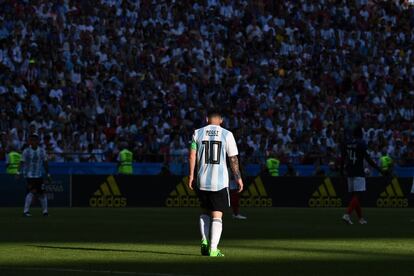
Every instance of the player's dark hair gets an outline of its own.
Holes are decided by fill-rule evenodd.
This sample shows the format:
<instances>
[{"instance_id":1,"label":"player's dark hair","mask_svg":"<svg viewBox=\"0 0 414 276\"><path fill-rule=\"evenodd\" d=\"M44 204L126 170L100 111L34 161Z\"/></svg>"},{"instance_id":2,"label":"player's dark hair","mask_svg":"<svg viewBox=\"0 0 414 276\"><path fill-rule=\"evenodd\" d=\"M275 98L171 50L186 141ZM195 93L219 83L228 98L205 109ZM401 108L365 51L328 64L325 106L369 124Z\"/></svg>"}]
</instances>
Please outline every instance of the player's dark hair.
<instances>
[{"instance_id":1,"label":"player's dark hair","mask_svg":"<svg viewBox=\"0 0 414 276\"><path fill-rule=\"evenodd\" d=\"M222 117L222 114L220 110L216 108L212 108L207 111L207 116L208 118L217 117Z\"/></svg>"}]
</instances>

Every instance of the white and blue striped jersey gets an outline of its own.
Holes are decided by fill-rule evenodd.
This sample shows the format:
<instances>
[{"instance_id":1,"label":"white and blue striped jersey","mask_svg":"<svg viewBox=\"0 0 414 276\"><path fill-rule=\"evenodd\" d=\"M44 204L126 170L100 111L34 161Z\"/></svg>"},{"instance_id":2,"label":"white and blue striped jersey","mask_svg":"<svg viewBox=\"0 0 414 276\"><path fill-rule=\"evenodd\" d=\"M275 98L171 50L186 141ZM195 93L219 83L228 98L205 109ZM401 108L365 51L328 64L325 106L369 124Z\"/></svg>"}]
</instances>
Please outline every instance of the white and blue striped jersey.
<instances>
[{"instance_id":1,"label":"white and blue striped jersey","mask_svg":"<svg viewBox=\"0 0 414 276\"><path fill-rule=\"evenodd\" d=\"M43 162L47 162L47 156L45 151L43 148L39 147L35 150L30 147L29 147L24 150L22 154L22 158L24 173L26 178L40 178L42 177L43 169Z\"/></svg>"},{"instance_id":2,"label":"white and blue striped jersey","mask_svg":"<svg viewBox=\"0 0 414 276\"><path fill-rule=\"evenodd\" d=\"M232 157L238 155L238 149L233 134L229 131L217 125L208 125L208 126L195 130L192 139L192 149L196 149L197 155L196 159L197 165L197 182L199 190L212 191L218 191L228 187L229 183L229 175L226 162L226 156Z\"/></svg>"}]
</instances>

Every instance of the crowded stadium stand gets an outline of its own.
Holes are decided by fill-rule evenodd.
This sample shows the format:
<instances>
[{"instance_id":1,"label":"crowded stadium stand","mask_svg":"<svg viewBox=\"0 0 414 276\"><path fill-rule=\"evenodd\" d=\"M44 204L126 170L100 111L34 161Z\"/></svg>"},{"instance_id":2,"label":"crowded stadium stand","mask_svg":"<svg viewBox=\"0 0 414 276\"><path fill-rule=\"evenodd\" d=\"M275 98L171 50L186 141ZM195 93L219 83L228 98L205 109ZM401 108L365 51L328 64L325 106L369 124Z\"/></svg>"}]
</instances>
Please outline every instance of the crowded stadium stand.
<instances>
[{"instance_id":1,"label":"crowded stadium stand","mask_svg":"<svg viewBox=\"0 0 414 276\"><path fill-rule=\"evenodd\" d=\"M196 1L186 0L133 1L111 0L91 1L71 0L11 0L1 1L0 30L0 161L12 149L22 151L31 132L37 132L52 162L116 162L120 141L127 141L134 154L135 162L177 163L187 159L188 146L193 130L204 125L206 107L220 106L225 112L224 127L233 131L244 163L263 163L267 153L277 154L284 164L326 164L337 159L345 132L357 123L362 123L370 154L376 161L384 153L388 153L399 166L414 166L414 9L406 1L332 0L271 1L215 0Z\"/></svg>"}]
</instances>

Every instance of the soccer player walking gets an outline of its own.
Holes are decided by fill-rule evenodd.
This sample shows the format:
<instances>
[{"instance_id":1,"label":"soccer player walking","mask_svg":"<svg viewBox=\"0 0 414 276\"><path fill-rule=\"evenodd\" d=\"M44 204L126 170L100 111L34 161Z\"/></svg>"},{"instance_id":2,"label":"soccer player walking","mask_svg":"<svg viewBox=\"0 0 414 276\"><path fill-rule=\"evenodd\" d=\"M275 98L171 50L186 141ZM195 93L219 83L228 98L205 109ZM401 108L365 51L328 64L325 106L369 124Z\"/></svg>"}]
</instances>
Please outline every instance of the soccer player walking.
<instances>
[{"instance_id":1,"label":"soccer player walking","mask_svg":"<svg viewBox=\"0 0 414 276\"><path fill-rule=\"evenodd\" d=\"M381 172L380 168L376 164L369 156L366 145L362 138L363 136L363 132L361 127L356 127L353 131L352 139L350 141L346 141L342 149L342 155L341 172L342 174L346 173L348 188L348 192L351 193L352 197L346 212L341 218L348 224L353 224L351 217L352 212L355 210L360 224L367 224L367 222L362 215L362 210L360 202L361 194L366 191L366 185L364 169L364 160L366 160L372 167Z\"/></svg>"},{"instance_id":2,"label":"soccer player walking","mask_svg":"<svg viewBox=\"0 0 414 276\"><path fill-rule=\"evenodd\" d=\"M224 256L217 247L219 243L222 231L222 221L223 211L230 206L228 186L229 186L229 175L226 162L226 157L229 157L230 166L239 192L243 191L243 183L239 167L237 146L233 134L220 126L223 121L221 113L217 110L210 110L207 115L207 121L208 125L202 128L195 130L192 138L189 159L190 168L188 185L190 189L196 189L201 203L202 213L199 219L201 235L201 254L208 256ZM193 181L196 180L196 187Z\"/></svg>"},{"instance_id":3,"label":"soccer player walking","mask_svg":"<svg viewBox=\"0 0 414 276\"><path fill-rule=\"evenodd\" d=\"M28 192L25 199L24 212L24 216L29 217L31 216L30 211L30 207L34 196L36 196L41 203L43 216L48 216L48 209L47 196L44 189L44 181L42 175L42 166L49 179L47 157L45 150L39 146L39 136L35 133L30 136L29 145L23 152L22 157L22 166L24 174L26 179Z\"/></svg>"}]
</instances>

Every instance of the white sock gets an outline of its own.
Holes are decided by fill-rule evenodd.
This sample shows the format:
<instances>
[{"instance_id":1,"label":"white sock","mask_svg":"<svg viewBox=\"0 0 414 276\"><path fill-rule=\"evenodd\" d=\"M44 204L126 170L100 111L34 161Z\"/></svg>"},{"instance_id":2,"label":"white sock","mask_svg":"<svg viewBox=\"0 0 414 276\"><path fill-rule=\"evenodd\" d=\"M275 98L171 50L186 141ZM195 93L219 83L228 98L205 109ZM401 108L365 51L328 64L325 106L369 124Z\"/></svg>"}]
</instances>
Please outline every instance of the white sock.
<instances>
[{"instance_id":1,"label":"white sock","mask_svg":"<svg viewBox=\"0 0 414 276\"><path fill-rule=\"evenodd\" d=\"M43 214L48 212L48 206L47 195L45 194L43 194L39 196L39 200L41 204L42 208L42 210Z\"/></svg>"},{"instance_id":2,"label":"white sock","mask_svg":"<svg viewBox=\"0 0 414 276\"><path fill-rule=\"evenodd\" d=\"M222 231L222 219L220 218L214 218L212 219L211 236L211 250L216 250L218 246L220 239Z\"/></svg>"},{"instance_id":3,"label":"white sock","mask_svg":"<svg viewBox=\"0 0 414 276\"><path fill-rule=\"evenodd\" d=\"M202 240L208 240L209 238L210 232L211 220L210 216L206 215L207 214L203 214L201 215L200 216L200 221L199 219L200 226L200 230L202 238Z\"/></svg>"},{"instance_id":4,"label":"white sock","mask_svg":"<svg viewBox=\"0 0 414 276\"><path fill-rule=\"evenodd\" d=\"M30 212L29 211L32 201L33 197L33 193L30 192L26 195L24 209L24 213Z\"/></svg>"}]
</instances>

